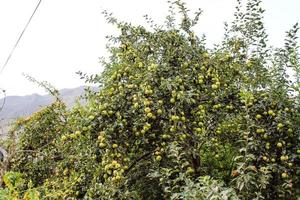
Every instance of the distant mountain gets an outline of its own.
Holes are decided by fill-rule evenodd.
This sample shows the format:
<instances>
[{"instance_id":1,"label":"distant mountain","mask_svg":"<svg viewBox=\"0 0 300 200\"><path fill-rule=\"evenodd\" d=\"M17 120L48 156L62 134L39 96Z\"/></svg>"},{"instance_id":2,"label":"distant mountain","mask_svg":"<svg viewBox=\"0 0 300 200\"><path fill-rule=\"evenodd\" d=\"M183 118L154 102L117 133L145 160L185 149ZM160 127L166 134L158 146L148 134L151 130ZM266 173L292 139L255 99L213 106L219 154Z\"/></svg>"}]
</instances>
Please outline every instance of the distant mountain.
<instances>
[{"instance_id":1,"label":"distant mountain","mask_svg":"<svg viewBox=\"0 0 300 200\"><path fill-rule=\"evenodd\" d=\"M5 104L2 111L0 113L0 126L2 129L0 132L0 136L1 138L1 131L3 135L7 132L8 125L14 120L20 117L27 116L50 104L54 101L54 97L47 95L31 94L33 95L19 96L7 96L5 100ZM85 86L75 88L71 89L63 89L59 91L62 99L68 107L74 105L75 101L79 99L85 92ZM96 90L96 87L92 87L91 90ZM4 99L0 99L1 105Z\"/></svg>"}]
</instances>

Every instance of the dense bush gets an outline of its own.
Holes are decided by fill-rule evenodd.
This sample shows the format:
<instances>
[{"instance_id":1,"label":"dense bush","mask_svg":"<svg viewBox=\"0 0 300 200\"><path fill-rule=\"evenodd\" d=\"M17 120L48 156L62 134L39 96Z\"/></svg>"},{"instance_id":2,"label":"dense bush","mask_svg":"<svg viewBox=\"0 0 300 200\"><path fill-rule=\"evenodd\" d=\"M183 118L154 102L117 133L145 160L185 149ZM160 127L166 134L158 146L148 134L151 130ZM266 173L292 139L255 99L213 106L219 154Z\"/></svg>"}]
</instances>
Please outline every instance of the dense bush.
<instances>
[{"instance_id":1,"label":"dense bush","mask_svg":"<svg viewBox=\"0 0 300 200\"><path fill-rule=\"evenodd\" d=\"M212 49L206 48L205 39L197 37L193 30L202 12L197 12L194 18L190 18L185 4L180 1L170 2L170 13L164 26L151 24L151 19L146 18L150 23L151 29L118 21L108 13L104 13L108 21L116 26L121 32L119 36L109 38L111 55L107 61L103 61L104 73L89 77L80 73L86 80L100 85L100 92L88 92L86 105L77 105L68 111L59 99L54 103L26 119L18 120L11 132L11 141L9 147L11 155L6 166L8 171L5 176L3 188L0 192L0 198L55 199L247 199L299 199L300 177L299 161L300 153L300 127L299 88L300 68L296 33L299 29L297 24L288 32L283 48L273 49L267 45L267 36L262 22L263 18L259 0L248 0L245 7L239 0L234 22L226 27L224 41ZM176 8L179 9L181 20L176 26ZM12 180L20 180L13 185Z\"/></svg>"}]
</instances>

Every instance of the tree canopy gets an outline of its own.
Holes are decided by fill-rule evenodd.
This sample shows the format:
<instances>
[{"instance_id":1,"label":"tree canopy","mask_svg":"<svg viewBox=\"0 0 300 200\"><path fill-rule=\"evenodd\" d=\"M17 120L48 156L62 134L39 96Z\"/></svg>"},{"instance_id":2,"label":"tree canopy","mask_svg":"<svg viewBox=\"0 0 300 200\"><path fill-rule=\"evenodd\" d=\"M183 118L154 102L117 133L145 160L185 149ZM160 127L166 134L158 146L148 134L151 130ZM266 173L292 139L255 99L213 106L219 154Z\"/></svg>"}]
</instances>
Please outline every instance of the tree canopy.
<instances>
[{"instance_id":1,"label":"tree canopy","mask_svg":"<svg viewBox=\"0 0 300 200\"><path fill-rule=\"evenodd\" d=\"M53 104L27 118L18 120L11 129L10 139L5 142L10 156L3 164L2 174L3 186L0 190L0 199L178 199L298 199L300 195L300 120L299 93L300 61L297 40L298 23L287 32L285 42L282 48L273 48L268 45L268 37L263 22L263 12L260 0L249 0L244 3L237 1L238 5L235 14L235 20L225 26L224 40L212 48L208 48L203 37L198 37L194 30L201 15L200 11L191 16L187 7L182 1L169 1L170 9L164 25L154 24L150 18L145 16L150 26L136 26L129 23L120 21L105 11L104 15L109 23L113 24L120 31L120 35L108 37L110 57L103 61L104 73L89 76L80 72L79 74L89 82L98 84L101 89L97 92L89 91L86 96L87 103L83 105L78 104L68 111L54 89L52 93L58 97Z\"/></svg>"}]
</instances>

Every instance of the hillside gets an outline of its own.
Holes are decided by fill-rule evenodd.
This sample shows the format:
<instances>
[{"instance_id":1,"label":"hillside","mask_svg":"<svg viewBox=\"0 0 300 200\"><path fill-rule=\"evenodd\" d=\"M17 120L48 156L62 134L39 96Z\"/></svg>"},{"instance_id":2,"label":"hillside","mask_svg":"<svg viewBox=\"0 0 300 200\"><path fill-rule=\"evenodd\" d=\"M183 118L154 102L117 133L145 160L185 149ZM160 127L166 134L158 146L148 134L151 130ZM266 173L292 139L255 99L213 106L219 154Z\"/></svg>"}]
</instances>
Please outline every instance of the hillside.
<instances>
[{"instance_id":1,"label":"hillside","mask_svg":"<svg viewBox=\"0 0 300 200\"><path fill-rule=\"evenodd\" d=\"M40 108L50 104L55 98L50 95L46 95L32 94L33 95L19 96L10 96L6 97L5 105L3 109L0 113L0 126L2 127L1 134L5 134L7 132L7 128L11 121L18 118L23 116L27 116L39 110ZM78 98L79 99L85 92L85 86L69 89L63 89L59 91L62 99L66 103L68 107L72 106ZM1 99L0 102L2 103L4 99Z\"/></svg>"}]
</instances>

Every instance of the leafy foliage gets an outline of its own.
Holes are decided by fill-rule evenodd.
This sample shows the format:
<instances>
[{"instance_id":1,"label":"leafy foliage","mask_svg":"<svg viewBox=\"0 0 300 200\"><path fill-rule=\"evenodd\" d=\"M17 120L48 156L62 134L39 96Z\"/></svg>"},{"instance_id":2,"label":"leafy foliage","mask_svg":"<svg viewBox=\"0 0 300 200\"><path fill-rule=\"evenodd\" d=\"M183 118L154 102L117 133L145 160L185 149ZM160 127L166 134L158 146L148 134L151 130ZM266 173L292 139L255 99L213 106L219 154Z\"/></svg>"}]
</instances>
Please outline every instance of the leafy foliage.
<instances>
[{"instance_id":1,"label":"leafy foliage","mask_svg":"<svg viewBox=\"0 0 300 200\"><path fill-rule=\"evenodd\" d=\"M201 14L201 9L192 19L185 4L180 1L170 2L170 13L164 26L155 25L147 15L146 20L151 23L149 28L118 21L111 14L104 12L106 19L120 30L120 35L109 37L111 55L102 65L106 67L103 73L92 76L79 73L89 81L98 84L101 88L99 92L88 92L86 105L77 105L68 111L58 97L56 102L28 118L17 121L11 132L10 154L7 177L11 173L31 183L28 187L22 182L21 186L6 183L0 193L4 197L20 198L22 195L29 199L39 198L48 199L243 199L299 199L300 177L299 76L299 59L296 33L299 29L297 24L289 31L283 48L273 49L267 46L267 35L263 25L263 11L258 0L248 0L245 7L239 0L234 22L226 27L224 41L212 49L207 48L204 39L197 37L193 30ZM180 23L176 22L176 7L182 17ZM56 90L42 83L52 94L57 95ZM296 79L290 79L288 69L292 71Z\"/></svg>"}]
</instances>

